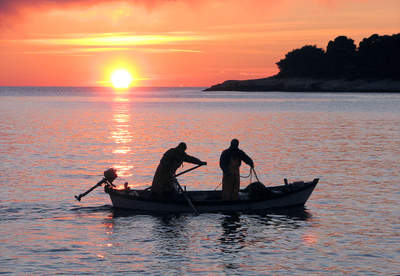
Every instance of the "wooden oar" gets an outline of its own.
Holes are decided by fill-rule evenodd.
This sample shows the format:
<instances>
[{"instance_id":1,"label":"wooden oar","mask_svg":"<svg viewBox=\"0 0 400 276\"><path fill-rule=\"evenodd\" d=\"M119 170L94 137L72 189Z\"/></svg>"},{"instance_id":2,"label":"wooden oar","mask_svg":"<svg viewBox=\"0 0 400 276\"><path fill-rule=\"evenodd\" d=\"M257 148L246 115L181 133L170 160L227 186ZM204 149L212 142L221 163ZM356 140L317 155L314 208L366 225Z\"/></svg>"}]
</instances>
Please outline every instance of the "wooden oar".
<instances>
[{"instance_id":1,"label":"wooden oar","mask_svg":"<svg viewBox=\"0 0 400 276\"><path fill-rule=\"evenodd\" d=\"M198 211L193 204L191 200L187 194L182 188L178 182L177 180L176 182L176 186L177 186L179 191L183 196L196 215L199 215L199 213ZM203 165L198 165L196 166L191 168L177 174L174 176L176 177L193 170Z\"/></svg>"},{"instance_id":2,"label":"wooden oar","mask_svg":"<svg viewBox=\"0 0 400 276\"><path fill-rule=\"evenodd\" d=\"M200 166L204 166L202 165L199 165L195 166L191 168L181 172L175 175L175 177L179 176L195 169L199 168Z\"/></svg>"},{"instance_id":3,"label":"wooden oar","mask_svg":"<svg viewBox=\"0 0 400 276\"><path fill-rule=\"evenodd\" d=\"M185 192L177 181L176 180L176 185L178 188L178 189L188 203L189 205L192 209L196 215L199 215L199 212L198 211L193 204L191 200L188 196L186 192Z\"/></svg>"}]
</instances>

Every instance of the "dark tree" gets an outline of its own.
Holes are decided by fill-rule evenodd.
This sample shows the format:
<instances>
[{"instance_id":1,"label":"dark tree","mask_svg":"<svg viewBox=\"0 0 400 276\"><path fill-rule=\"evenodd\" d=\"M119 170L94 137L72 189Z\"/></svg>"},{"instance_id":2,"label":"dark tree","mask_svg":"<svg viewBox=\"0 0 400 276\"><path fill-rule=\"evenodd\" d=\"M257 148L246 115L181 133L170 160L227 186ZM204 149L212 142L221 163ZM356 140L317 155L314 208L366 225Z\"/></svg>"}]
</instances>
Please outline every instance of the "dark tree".
<instances>
[{"instance_id":1,"label":"dark tree","mask_svg":"<svg viewBox=\"0 0 400 276\"><path fill-rule=\"evenodd\" d=\"M353 40L344 36L339 36L333 41L329 41L327 48L326 54L328 66L328 72L329 76L334 77L355 77L356 73L356 46Z\"/></svg>"},{"instance_id":2,"label":"dark tree","mask_svg":"<svg viewBox=\"0 0 400 276\"><path fill-rule=\"evenodd\" d=\"M279 61L277 64L280 70L279 77L317 77L321 76L324 72L325 56L324 50L315 46L308 45L298 49L296 49L286 54L285 58Z\"/></svg>"},{"instance_id":3,"label":"dark tree","mask_svg":"<svg viewBox=\"0 0 400 276\"><path fill-rule=\"evenodd\" d=\"M367 78L385 78L400 79L400 33L392 36L381 36L374 34L368 38L364 38L359 44L358 57L358 63L361 76Z\"/></svg>"},{"instance_id":4,"label":"dark tree","mask_svg":"<svg viewBox=\"0 0 400 276\"><path fill-rule=\"evenodd\" d=\"M293 50L287 54L284 59L280 60L277 64L280 70L277 77L303 77L324 78L337 79L335 78L357 79L393 79L400 80L400 34L380 36L376 34L364 39L360 42L358 50L353 40L344 36L339 36L328 43L326 53L323 49L308 45L301 48Z\"/></svg>"}]
</instances>

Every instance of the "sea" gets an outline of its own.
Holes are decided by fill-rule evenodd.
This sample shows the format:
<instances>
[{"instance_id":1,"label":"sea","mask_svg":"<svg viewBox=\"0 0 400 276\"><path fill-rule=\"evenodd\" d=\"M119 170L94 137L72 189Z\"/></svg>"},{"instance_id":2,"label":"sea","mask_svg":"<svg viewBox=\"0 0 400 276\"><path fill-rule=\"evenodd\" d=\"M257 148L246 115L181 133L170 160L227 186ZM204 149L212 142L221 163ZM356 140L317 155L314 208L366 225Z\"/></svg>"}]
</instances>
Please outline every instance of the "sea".
<instances>
[{"instance_id":1,"label":"sea","mask_svg":"<svg viewBox=\"0 0 400 276\"><path fill-rule=\"evenodd\" d=\"M105 88L37 87L0 87L0 274L11 275L400 275L400 93L320 93L258 92L204 92L201 87L138 88L122 91ZM253 159L258 177L266 186L284 185L284 177L290 182L320 179L319 183L304 207L271 210L259 213L152 214L115 210L103 188L96 189L78 201L73 197L84 192L101 180L105 170L114 166L120 175L113 183L121 187L127 181L130 188L145 188L150 185L157 165L164 152L182 142L187 144L187 153L209 163L179 177L180 184L188 190L219 190L222 176L219 166L219 156L233 138L239 139L241 148ZM241 176L249 175L249 167L242 163ZM241 188L250 184L250 179L242 177ZM179 171L191 168L192 164L185 164Z\"/></svg>"}]
</instances>

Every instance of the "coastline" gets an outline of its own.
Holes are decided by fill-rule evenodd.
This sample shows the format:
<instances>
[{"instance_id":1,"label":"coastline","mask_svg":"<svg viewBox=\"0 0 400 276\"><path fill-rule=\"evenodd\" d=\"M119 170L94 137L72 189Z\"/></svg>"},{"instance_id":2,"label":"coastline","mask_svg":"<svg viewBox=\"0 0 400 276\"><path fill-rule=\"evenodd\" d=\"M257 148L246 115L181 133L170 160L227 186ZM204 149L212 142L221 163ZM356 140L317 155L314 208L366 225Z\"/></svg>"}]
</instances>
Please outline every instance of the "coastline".
<instances>
[{"instance_id":1,"label":"coastline","mask_svg":"<svg viewBox=\"0 0 400 276\"><path fill-rule=\"evenodd\" d=\"M339 79L328 79L306 78L280 78L276 76L259 79L241 80L228 80L205 89L202 91L231 91L254 92L325 92L353 92L385 92L396 93L400 92L400 81L397 81L389 79L357 79L353 80Z\"/></svg>"}]
</instances>

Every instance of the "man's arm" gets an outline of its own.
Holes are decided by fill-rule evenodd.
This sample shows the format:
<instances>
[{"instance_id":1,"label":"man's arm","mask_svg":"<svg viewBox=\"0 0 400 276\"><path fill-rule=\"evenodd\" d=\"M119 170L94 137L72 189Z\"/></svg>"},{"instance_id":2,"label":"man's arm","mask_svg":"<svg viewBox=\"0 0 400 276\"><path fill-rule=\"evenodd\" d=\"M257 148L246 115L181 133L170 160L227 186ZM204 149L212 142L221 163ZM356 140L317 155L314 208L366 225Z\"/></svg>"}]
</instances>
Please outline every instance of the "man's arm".
<instances>
[{"instance_id":1,"label":"man's arm","mask_svg":"<svg viewBox=\"0 0 400 276\"><path fill-rule=\"evenodd\" d=\"M185 154L184 160L183 161L194 164L201 165L206 165L207 163L202 161L199 159L195 157Z\"/></svg>"},{"instance_id":2,"label":"man's arm","mask_svg":"<svg viewBox=\"0 0 400 276\"><path fill-rule=\"evenodd\" d=\"M242 161L249 165L252 168L254 168L254 163L253 161L244 151L240 150L240 154Z\"/></svg>"}]
</instances>

